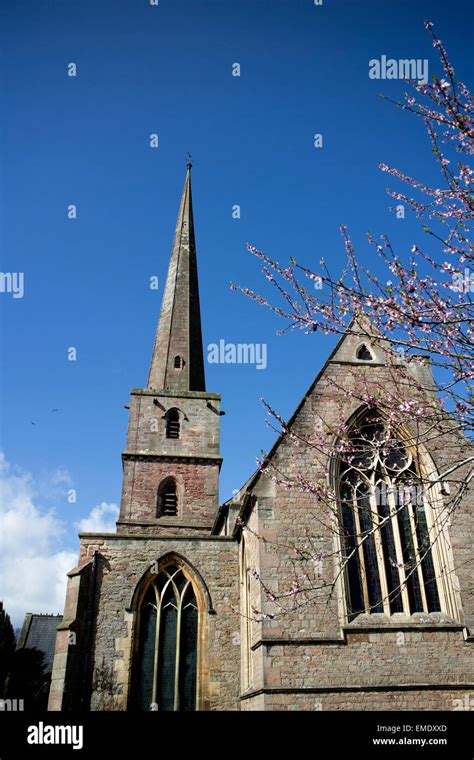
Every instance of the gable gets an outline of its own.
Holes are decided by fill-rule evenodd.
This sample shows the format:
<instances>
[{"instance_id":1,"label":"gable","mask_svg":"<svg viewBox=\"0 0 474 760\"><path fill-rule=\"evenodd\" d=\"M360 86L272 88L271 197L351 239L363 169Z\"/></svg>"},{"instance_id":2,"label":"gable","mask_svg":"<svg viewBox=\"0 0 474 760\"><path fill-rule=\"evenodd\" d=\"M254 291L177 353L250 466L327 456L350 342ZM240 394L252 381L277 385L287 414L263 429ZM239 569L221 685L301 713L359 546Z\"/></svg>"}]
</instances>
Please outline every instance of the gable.
<instances>
[{"instance_id":1,"label":"gable","mask_svg":"<svg viewBox=\"0 0 474 760\"><path fill-rule=\"evenodd\" d=\"M326 374L330 371L331 365L345 364L367 366L371 365L381 367L386 365L383 349L374 343L374 338L381 340L382 335L366 316L362 315L353 319L318 373L286 424L288 431L293 431L296 425L304 422L306 404L320 391L324 383ZM242 520L251 509L250 493L255 495L262 473L258 468L236 495L226 502L223 507L229 509L231 505L235 508L236 502L241 505L239 516ZM282 445L287 442L287 435L283 432L278 437L266 457L266 462L271 462L274 458ZM363 345L367 349L371 356L370 360L357 358L358 349ZM213 529L217 529L220 519L219 514ZM384 341L389 348L389 341Z\"/></svg>"}]
</instances>

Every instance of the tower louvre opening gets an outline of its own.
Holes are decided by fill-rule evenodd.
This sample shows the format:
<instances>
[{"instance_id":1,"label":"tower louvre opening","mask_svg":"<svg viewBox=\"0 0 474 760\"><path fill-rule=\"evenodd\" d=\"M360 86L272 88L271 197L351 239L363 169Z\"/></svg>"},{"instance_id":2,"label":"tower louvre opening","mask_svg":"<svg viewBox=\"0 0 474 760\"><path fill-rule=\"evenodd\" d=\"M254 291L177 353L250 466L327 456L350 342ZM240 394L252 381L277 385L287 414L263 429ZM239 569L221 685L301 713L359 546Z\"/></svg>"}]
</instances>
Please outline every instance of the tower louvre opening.
<instances>
[{"instance_id":1,"label":"tower louvre opening","mask_svg":"<svg viewBox=\"0 0 474 760\"><path fill-rule=\"evenodd\" d=\"M157 517L166 516L175 516L177 513L177 489L175 480L172 478L167 478L160 486L158 490L157 501Z\"/></svg>"},{"instance_id":2,"label":"tower louvre opening","mask_svg":"<svg viewBox=\"0 0 474 760\"><path fill-rule=\"evenodd\" d=\"M180 427L179 412L175 409L173 409L168 412L167 416L166 429L166 437L170 439L180 439Z\"/></svg>"}]
</instances>

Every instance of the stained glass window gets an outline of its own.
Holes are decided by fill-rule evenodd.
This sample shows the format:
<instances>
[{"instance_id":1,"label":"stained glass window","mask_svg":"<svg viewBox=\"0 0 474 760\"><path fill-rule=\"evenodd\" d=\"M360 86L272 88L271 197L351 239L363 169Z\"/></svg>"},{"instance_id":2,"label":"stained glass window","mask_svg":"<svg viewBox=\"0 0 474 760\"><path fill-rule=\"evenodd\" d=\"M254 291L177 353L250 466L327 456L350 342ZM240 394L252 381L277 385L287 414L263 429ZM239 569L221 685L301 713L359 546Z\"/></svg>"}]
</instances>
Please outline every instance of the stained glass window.
<instances>
[{"instance_id":1,"label":"stained glass window","mask_svg":"<svg viewBox=\"0 0 474 760\"><path fill-rule=\"evenodd\" d=\"M431 612L440 610L440 601L426 515L427 496L409 448L392 433L387 425L374 416L367 416L353 428L338 464L338 476L342 529L342 555L345 572L349 620L361 613Z\"/></svg>"},{"instance_id":2,"label":"stained glass window","mask_svg":"<svg viewBox=\"0 0 474 760\"><path fill-rule=\"evenodd\" d=\"M190 580L176 563L165 567L157 576L147 590L140 609L139 631L138 676L138 704L141 710L175 711L191 711L196 709L197 685L198 607L193 585Z\"/></svg>"}]
</instances>

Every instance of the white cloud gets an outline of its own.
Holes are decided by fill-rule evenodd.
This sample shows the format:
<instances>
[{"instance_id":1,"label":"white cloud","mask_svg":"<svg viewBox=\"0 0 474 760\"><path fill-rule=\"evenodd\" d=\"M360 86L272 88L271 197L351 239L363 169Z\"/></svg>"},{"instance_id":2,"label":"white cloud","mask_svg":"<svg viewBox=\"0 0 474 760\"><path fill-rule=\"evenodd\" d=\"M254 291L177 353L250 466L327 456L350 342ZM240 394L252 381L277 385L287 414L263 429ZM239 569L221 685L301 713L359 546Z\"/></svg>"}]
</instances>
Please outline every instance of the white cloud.
<instances>
[{"instance_id":1,"label":"white cloud","mask_svg":"<svg viewBox=\"0 0 474 760\"><path fill-rule=\"evenodd\" d=\"M79 549L66 545L67 523L58 517L54 509L47 505L64 497L72 482L69 473L62 468L49 474L42 472L37 477L6 461L4 454L0 451L0 597L15 627L21 625L26 612L63 613L68 573L77 564ZM120 509L113 503L102 502L91 510L88 516L73 525L82 532L115 532L115 523Z\"/></svg>"},{"instance_id":2,"label":"white cloud","mask_svg":"<svg viewBox=\"0 0 474 760\"><path fill-rule=\"evenodd\" d=\"M116 528L115 523L119 515L119 509L117 505L112 503L102 502L91 510L89 516L74 524L80 532L115 532Z\"/></svg>"},{"instance_id":3,"label":"white cloud","mask_svg":"<svg viewBox=\"0 0 474 760\"><path fill-rule=\"evenodd\" d=\"M53 510L38 503L37 489L32 475L8 463L0 452L0 594L6 610L10 615L15 626L20 625L26 612L62 612L67 581L67 572L77 564L78 552L60 545L67 526L58 518ZM52 476L53 486L57 485L56 472ZM61 479L66 480L66 474L62 470Z\"/></svg>"}]
</instances>

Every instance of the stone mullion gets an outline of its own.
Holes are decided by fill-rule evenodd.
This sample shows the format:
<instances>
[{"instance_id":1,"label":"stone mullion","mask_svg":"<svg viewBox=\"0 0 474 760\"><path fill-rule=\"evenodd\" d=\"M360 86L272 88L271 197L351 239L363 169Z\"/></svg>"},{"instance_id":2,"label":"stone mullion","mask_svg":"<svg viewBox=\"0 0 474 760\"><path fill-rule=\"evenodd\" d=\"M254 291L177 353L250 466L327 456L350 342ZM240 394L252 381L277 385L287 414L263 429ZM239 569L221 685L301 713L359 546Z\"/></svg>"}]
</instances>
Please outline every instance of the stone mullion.
<instances>
[{"instance_id":1,"label":"stone mullion","mask_svg":"<svg viewBox=\"0 0 474 760\"><path fill-rule=\"evenodd\" d=\"M353 492L352 493L352 507L354 514L354 519L356 531L357 549L359 560L365 609L370 611L370 600L368 590L363 547L362 534L360 521L359 508L357 501L357 489L352 485Z\"/></svg>"},{"instance_id":2,"label":"stone mullion","mask_svg":"<svg viewBox=\"0 0 474 760\"><path fill-rule=\"evenodd\" d=\"M177 603L177 614L176 637L175 668L174 701L174 710L179 711L179 679L180 657L180 647L181 625L182 600L184 595L184 591L181 596L178 594L178 590L173 581L173 586ZM187 585L186 585L184 590L187 588Z\"/></svg>"},{"instance_id":3,"label":"stone mullion","mask_svg":"<svg viewBox=\"0 0 474 760\"><path fill-rule=\"evenodd\" d=\"M153 669L152 703L156 705L157 703L158 671L159 638L161 617L161 601L158 589L155 582L154 587L157 610L155 640L154 664Z\"/></svg>"},{"instance_id":4,"label":"stone mullion","mask_svg":"<svg viewBox=\"0 0 474 760\"><path fill-rule=\"evenodd\" d=\"M202 671L202 656L203 646L201 640L201 611L199 602L197 597L195 594L197 614L197 645L196 668L196 696L195 709L198 710L200 709L202 689L202 679L201 675Z\"/></svg>"},{"instance_id":5,"label":"stone mullion","mask_svg":"<svg viewBox=\"0 0 474 760\"><path fill-rule=\"evenodd\" d=\"M410 615L410 606L404 565L402 543L400 535L398 520L397 506L395 502L393 483L389 481L387 492L387 496L389 504L389 512L391 516L391 520L395 547L398 573L399 577L403 608L406 613Z\"/></svg>"},{"instance_id":6,"label":"stone mullion","mask_svg":"<svg viewBox=\"0 0 474 760\"><path fill-rule=\"evenodd\" d=\"M372 520L375 528L374 533L374 538L379 576L383 608L385 614L390 615L390 607L389 592L385 569L384 559L384 555L379 516L375 494L375 479L376 471L375 468L372 472L369 487L369 501Z\"/></svg>"},{"instance_id":7,"label":"stone mullion","mask_svg":"<svg viewBox=\"0 0 474 760\"><path fill-rule=\"evenodd\" d=\"M420 591L422 599L423 609L424 612L428 613L428 606L424 584L424 580L422 571L420 551L419 552L418 538L416 530L416 523L413 510L413 504L411 500L408 504L408 508L411 530L413 538L413 544L415 553L416 561L415 571L418 575Z\"/></svg>"}]
</instances>

